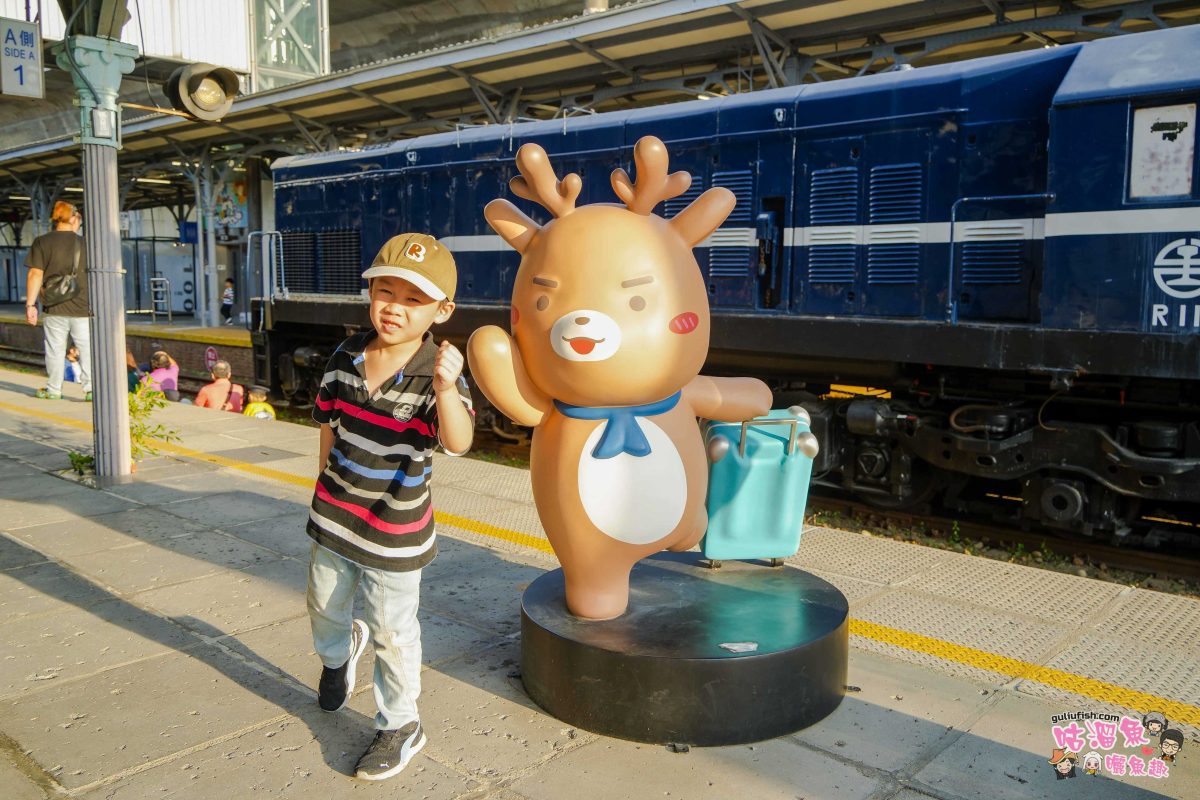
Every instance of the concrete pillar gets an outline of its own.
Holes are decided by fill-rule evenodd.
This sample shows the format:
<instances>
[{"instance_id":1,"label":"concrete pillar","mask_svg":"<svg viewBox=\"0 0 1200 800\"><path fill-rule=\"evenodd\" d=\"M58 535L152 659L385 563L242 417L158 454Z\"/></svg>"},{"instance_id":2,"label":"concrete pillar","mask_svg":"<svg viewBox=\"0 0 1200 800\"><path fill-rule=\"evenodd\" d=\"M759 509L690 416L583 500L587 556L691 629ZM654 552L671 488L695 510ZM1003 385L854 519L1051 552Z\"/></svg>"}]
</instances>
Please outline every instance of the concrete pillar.
<instances>
[{"instance_id":1,"label":"concrete pillar","mask_svg":"<svg viewBox=\"0 0 1200 800\"><path fill-rule=\"evenodd\" d=\"M93 411L96 471L100 477L128 475L131 469L126 358L124 275L120 246L116 159L116 148L94 144L83 144L85 198L84 203L89 287L93 314L92 331Z\"/></svg>"},{"instance_id":2,"label":"concrete pillar","mask_svg":"<svg viewBox=\"0 0 1200 800\"><path fill-rule=\"evenodd\" d=\"M119 208L116 161L120 140L120 108L117 101L122 75L133 71L138 48L107 37L73 36L56 49L58 66L71 74L79 95L81 129L79 139L83 149L84 208L89 287L93 309L92 332L93 409L95 470L102 482L118 479L131 473L131 461L127 388L124 291L119 232Z\"/></svg>"}]
</instances>

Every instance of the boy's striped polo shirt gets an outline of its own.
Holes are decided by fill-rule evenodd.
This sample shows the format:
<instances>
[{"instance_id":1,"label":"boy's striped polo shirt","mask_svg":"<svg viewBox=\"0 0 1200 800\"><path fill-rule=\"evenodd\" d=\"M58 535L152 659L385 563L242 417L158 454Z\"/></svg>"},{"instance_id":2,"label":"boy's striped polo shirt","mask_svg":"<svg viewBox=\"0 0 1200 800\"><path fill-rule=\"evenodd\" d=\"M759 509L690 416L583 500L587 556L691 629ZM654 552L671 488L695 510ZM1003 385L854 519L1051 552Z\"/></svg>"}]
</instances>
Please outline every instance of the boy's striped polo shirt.
<instances>
[{"instance_id":1,"label":"boy's striped polo shirt","mask_svg":"<svg viewBox=\"0 0 1200 800\"><path fill-rule=\"evenodd\" d=\"M429 489L433 448L438 445L436 400L432 384L437 349L429 332L406 367L368 396L363 349L377 334L373 329L347 338L330 359L313 410L314 421L330 425L336 436L327 465L317 480L306 531L319 545L365 567L395 571L422 569L436 554L433 514ZM458 391L468 409L473 409L465 380L460 377Z\"/></svg>"}]
</instances>

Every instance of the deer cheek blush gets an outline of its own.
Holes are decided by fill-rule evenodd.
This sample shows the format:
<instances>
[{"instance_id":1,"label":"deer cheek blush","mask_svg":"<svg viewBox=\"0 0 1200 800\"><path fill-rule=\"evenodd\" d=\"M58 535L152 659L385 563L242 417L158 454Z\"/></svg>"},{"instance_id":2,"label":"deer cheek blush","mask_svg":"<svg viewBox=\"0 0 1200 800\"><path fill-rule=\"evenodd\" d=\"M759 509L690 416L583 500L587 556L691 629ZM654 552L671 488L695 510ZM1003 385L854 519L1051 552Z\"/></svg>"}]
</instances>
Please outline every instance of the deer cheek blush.
<instances>
[{"instance_id":1,"label":"deer cheek blush","mask_svg":"<svg viewBox=\"0 0 1200 800\"><path fill-rule=\"evenodd\" d=\"M678 315L669 322L669 330L674 333L681 334L686 334L695 330L698 326L699 322L699 318L697 314L693 312L685 312Z\"/></svg>"},{"instance_id":2,"label":"deer cheek blush","mask_svg":"<svg viewBox=\"0 0 1200 800\"><path fill-rule=\"evenodd\" d=\"M519 320L519 311L515 305L511 307L511 326L514 327L516 326Z\"/></svg>"}]
</instances>

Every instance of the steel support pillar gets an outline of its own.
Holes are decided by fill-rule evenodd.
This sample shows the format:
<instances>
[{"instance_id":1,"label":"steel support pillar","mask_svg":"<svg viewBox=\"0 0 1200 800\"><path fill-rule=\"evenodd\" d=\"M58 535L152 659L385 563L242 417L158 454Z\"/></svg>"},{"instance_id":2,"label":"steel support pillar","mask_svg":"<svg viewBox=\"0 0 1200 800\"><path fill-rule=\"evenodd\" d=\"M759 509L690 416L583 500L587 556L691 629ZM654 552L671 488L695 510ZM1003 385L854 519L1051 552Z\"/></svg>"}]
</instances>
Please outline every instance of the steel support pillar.
<instances>
[{"instance_id":1,"label":"steel support pillar","mask_svg":"<svg viewBox=\"0 0 1200 800\"><path fill-rule=\"evenodd\" d=\"M129 426L123 273L119 231L119 207L117 183L117 150L120 145L120 110L117 100L122 75L133 71L137 48L107 37L74 36L68 39L57 53L57 64L71 74L79 93L83 163L85 238L92 312L93 425L95 470L102 482L131 474L131 446Z\"/></svg>"}]
</instances>

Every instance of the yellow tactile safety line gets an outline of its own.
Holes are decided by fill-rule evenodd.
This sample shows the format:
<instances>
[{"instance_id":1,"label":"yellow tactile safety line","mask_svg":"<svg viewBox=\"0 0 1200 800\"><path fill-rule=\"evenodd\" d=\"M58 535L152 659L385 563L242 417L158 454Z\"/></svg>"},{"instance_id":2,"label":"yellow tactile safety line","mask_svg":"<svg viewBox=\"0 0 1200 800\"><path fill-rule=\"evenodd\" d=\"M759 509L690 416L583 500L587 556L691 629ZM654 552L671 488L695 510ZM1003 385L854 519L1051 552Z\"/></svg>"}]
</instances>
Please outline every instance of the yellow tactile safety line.
<instances>
[{"instance_id":1,"label":"yellow tactile safety line","mask_svg":"<svg viewBox=\"0 0 1200 800\"><path fill-rule=\"evenodd\" d=\"M1170 720L1200 725L1200 707L1142 692L1077 674L1014 659L997 654L857 619L851 619L849 625L850 633L884 643L1019 679L1025 679L1139 712L1160 711Z\"/></svg>"},{"instance_id":2,"label":"yellow tactile safety line","mask_svg":"<svg viewBox=\"0 0 1200 800\"><path fill-rule=\"evenodd\" d=\"M1011 678L1028 680L1138 712L1161 711L1169 720L1196 725L1200 724L1200 706L1169 699L1077 674L1051 668L903 630L853 618L849 622L849 633L886 644L992 672ZM313 479L167 443L155 445L163 451L218 465L305 488L313 486ZM553 552L548 542L538 537L445 512L436 512L436 520L470 532L503 540L549 553ZM48 412L0 402L0 410L36 417L77 428L90 430L92 424Z\"/></svg>"}]
</instances>

